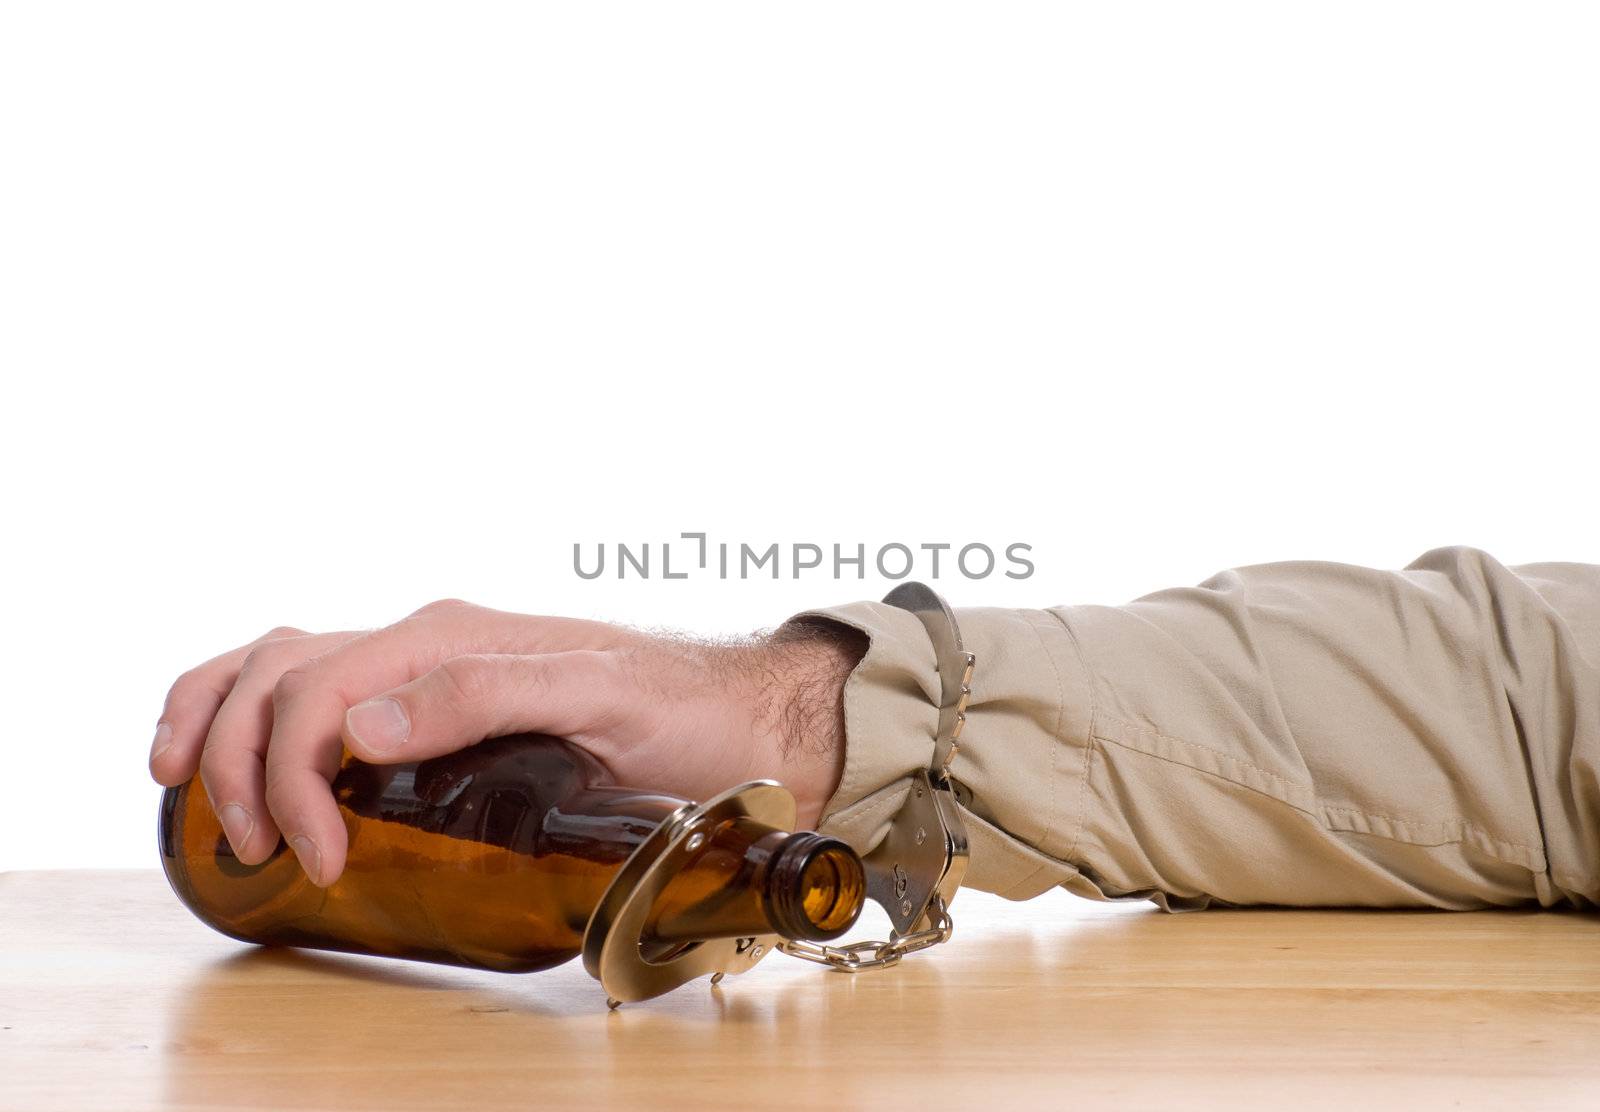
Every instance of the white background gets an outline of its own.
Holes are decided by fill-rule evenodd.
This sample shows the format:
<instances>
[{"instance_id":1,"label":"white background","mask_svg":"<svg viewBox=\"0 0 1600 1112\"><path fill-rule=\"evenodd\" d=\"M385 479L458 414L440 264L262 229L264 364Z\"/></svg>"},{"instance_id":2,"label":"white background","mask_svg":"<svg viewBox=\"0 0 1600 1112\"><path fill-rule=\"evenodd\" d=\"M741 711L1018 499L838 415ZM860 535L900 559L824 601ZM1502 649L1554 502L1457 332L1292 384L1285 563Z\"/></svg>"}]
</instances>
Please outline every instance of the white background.
<instances>
[{"instance_id":1,"label":"white background","mask_svg":"<svg viewBox=\"0 0 1600 1112\"><path fill-rule=\"evenodd\" d=\"M955 605L1117 602L1247 562L1322 557L1396 568L1438 544L1477 544L1504 561L1600 559L1595 440L1600 291L1600 16L1592 5L1292 4L100 4L12 2L0 8L0 340L3 371L5 779L0 868L156 864L146 751L166 687L181 670L283 622L317 630L381 625L446 594L500 607L726 632L770 625L802 607L882 594L886 581L580 581L570 569L573 543L662 541L690 529L738 543L1031 542L1034 578L937 581Z\"/></svg>"}]
</instances>

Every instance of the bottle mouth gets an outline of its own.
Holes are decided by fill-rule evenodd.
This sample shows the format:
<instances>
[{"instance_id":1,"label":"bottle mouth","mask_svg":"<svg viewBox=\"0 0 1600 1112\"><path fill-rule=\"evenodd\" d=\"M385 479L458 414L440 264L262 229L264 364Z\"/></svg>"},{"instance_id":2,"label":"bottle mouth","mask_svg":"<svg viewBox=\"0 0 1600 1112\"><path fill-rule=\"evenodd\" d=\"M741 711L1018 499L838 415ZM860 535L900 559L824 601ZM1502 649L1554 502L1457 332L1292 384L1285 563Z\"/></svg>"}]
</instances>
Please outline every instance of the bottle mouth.
<instances>
[{"instance_id":1,"label":"bottle mouth","mask_svg":"<svg viewBox=\"0 0 1600 1112\"><path fill-rule=\"evenodd\" d=\"M859 856L843 841L803 831L788 838L771 863L771 880L765 889L770 898L768 912L774 927L784 936L792 940L827 941L838 937L855 923L864 905L866 886L865 872Z\"/></svg>"}]
</instances>

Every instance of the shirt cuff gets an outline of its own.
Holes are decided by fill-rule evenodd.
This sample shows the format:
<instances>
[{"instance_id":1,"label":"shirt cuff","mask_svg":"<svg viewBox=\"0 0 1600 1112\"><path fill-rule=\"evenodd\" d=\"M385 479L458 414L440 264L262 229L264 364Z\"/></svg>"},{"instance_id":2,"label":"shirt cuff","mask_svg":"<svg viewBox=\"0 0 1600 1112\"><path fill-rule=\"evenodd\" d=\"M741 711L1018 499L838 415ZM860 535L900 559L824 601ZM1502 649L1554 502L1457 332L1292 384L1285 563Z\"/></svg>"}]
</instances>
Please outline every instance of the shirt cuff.
<instances>
[{"instance_id":1,"label":"shirt cuff","mask_svg":"<svg viewBox=\"0 0 1600 1112\"><path fill-rule=\"evenodd\" d=\"M970 858L964 885L1023 900L1061 884L1094 898L1105 898L1071 863L1081 828L1090 750L1089 682L1069 629L1048 610L968 607L955 611L964 646L976 659L966 722L950 772L969 838ZM839 787L823 810L819 831L840 838L866 854L880 841L910 788L910 776L930 765L939 717L940 682L933 646L920 620L910 612L880 602L857 602L803 612L790 620L827 618L861 631L870 640L867 651L844 685L846 760Z\"/></svg>"}]
</instances>

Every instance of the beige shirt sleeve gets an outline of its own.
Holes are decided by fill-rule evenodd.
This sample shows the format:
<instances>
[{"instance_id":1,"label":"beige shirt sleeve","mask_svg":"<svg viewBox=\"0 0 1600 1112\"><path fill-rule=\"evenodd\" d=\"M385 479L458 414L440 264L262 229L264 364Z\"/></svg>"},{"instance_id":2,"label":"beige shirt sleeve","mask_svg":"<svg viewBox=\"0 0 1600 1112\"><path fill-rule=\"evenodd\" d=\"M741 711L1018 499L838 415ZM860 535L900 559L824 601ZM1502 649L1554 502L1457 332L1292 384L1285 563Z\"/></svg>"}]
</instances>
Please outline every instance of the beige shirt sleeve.
<instances>
[{"instance_id":1,"label":"beige shirt sleeve","mask_svg":"<svg viewBox=\"0 0 1600 1112\"><path fill-rule=\"evenodd\" d=\"M1060 884L1091 899L1150 898L1171 909L1227 904L1477 907L1526 903L1600 904L1600 566L1569 562L1506 567L1479 549L1450 547L1431 550L1399 572L1317 561L1270 563L1223 571L1197 586L1160 591L1121 606L957 609L964 642L978 657L968 721L952 770L972 842L967 884L1021 900ZM871 646L845 686L846 768L821 828L866 850L876 843L933 746L938 685L932 647L914 615L865 601L811 612L865 631Z\"/></svg>"}]
</instances>

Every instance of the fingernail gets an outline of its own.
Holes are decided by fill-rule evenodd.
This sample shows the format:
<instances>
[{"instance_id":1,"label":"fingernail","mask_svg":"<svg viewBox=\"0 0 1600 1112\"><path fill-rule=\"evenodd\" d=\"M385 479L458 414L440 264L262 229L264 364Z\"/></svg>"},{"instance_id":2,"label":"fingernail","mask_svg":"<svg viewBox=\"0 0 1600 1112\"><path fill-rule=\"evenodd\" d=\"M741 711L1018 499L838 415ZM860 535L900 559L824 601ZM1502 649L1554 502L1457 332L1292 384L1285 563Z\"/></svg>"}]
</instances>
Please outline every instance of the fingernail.
<instances>
[{"instance_id":1,"label":"fingernail","mask_svg":"<svg viewBox=\"0 0 1600 1112\"><path fill-rule=\"evenodd\" d=\"M230 803L219 808L218 816L230 844L234 849L236 854L242 850L253 829L254 823L252 814L240 804Z\"/></svg>"},{"instance_id":2,"label":"fingernail","mask_svg":"<svg viewBox=\"0 0 1600 1112\"><path fill-rule=\"evenodd\" d=\"M154 761L171 746L173 739L173 729L169 724L163 721L158 723L150 750L150 760Z\"/></svg>"},{"instance_id":3,"label":"fingernail","mask_svg":"<svg viewBox=\"0 0 1600 1112\"><path fill-rule=\"evenodd\" d=\"M347 712L347 726L351 735L364 746L373 752L384 752L395 748L406 740L410 731L410 722L405 710L395 699L384 697L358 704Z\"/></svg>"},{"instance_id":4,"label":"fingernail","mask_svg":"<svg viewBox=\"0 0 1600 1112\"><path fill-rule=\"evenodd\" d=\"M315 883L320 883L320 852L315 843L306 835L296 835L288 838L288 843L294 851L308 877Z\"/></svg>"}]
</instances>

